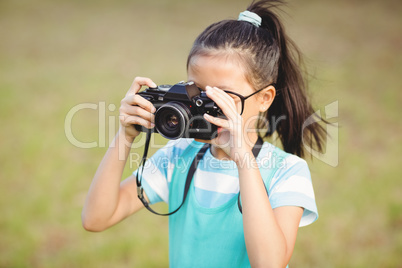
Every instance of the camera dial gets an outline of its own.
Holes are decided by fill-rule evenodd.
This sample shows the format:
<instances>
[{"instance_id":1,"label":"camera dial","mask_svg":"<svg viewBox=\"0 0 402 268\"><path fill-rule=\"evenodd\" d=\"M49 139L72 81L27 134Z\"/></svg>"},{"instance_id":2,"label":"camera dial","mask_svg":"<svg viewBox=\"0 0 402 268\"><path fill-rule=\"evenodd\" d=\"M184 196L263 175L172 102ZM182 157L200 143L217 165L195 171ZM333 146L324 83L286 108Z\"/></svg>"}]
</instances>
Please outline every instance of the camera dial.
<instances>
[{"instance_id":1,"label":"camera dial","mask_svg":"<svg viewBox=\"0 0 402 268\"><path fill-rule=\"evenodd\" d=\"M199 107L201 107L203 105L203 101L202 100L198 98L195 102L195 104Z\"/></svg>"},{"instance_id":2,"label":"camera dial","mask_svg":"<svg viewBox=\"0 0 402 268\"><path fill-rule=\"evenodd\" d=\"M165 92L169 91L169 89L173 86L166 84L164 85L160 85L156 88L160 91Z\"/></svg>"}]
</instances>

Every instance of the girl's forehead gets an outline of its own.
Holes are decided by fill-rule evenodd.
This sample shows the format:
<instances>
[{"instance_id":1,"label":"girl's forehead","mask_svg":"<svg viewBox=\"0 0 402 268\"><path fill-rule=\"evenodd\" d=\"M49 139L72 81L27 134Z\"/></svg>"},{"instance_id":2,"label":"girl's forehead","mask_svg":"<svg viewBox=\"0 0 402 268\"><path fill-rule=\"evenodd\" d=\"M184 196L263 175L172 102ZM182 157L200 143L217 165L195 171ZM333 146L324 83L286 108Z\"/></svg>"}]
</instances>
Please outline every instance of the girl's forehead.
<instances>
[{"instance_id":1,"label":"girl's forehead","mask_svg":"<svg viewBox=\"0 0 402 268\"><path fill-rule=\"evenodd\" d=\"M248 82L246 78L244 70L238 60L233 59L229 57L216 55L212 56L208 55L194 56L189 62L188 71L188 80L194 81L199 87L204 88L207 86L214 86L228 90L234 90L245 87Z\"/></svg>"},{"instance_id":2,"label":"girl's forehead","mask_svg":"<svg viewBox=\"0 0 402 268\"><path fill-rule=\"evenodd\" d=\"M225 66L229 66L234 68L243 70L244 69L243 62L239 59L241 59L241 56L234 52L222 51L212 51L214 52L203 53L198 55L194 55L190 60L189 63L189 67L191 66L196 67L200 65L211 64L218 65L222 67Z\"/></svg>"}]
</instances>

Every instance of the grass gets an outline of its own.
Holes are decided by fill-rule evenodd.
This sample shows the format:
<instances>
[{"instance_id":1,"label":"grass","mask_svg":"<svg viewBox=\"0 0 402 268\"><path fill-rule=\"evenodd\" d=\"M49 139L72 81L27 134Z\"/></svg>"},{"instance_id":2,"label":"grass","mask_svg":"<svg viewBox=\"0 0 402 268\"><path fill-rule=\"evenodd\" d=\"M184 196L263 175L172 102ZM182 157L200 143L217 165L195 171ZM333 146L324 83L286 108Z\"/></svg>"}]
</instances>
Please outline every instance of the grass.
<instances>
[{"instance_id":1,"label":"grass","mask_svg":"<svg viewBox=\"0 0 402 268\"><path fill-rule=\"evenodd\" d=\"M118 111L108 109L109 104L118 105L135 76L148 76L158 83L172 83L186 79L185 64L186 56L196 35L212 22L225 18L233 18L248 5L248 1L164 1L35 1L1 1L0 6L0 117L2 123L0 135L2 147L0 157L0 267L168 267L167 219L142 211L103 233L87 233L81 227L80 212L92 177L106 149L99 141L98 108L105 103L106 127L116 126ZM310 162L320 217L313 225L300 229L291 265L295 267L400 267L402 247L402 190L400 186L401 116L402 58L401 54L402 6L398 1L309 1L290 3L289 16L284 16L290 34L305 53L312 76L310 86L317 109L324 110L325 106L335 101L339 102L339 117L330 120L339 123L339 165L333 168L316 159ZM99 142L97 147L82 150L69 143L64 128L64 120L70 109L80 103L98 104L97 110L83 109L72 118L74 138L84 142ZM123 172L126 177L136 168L136 161ZM113 135L107 131L103 134L109 142ZM143 150L138 148L133 151L133 158ZM157 137L158 144L167 142Z\"/></svg>"}]
</instances>

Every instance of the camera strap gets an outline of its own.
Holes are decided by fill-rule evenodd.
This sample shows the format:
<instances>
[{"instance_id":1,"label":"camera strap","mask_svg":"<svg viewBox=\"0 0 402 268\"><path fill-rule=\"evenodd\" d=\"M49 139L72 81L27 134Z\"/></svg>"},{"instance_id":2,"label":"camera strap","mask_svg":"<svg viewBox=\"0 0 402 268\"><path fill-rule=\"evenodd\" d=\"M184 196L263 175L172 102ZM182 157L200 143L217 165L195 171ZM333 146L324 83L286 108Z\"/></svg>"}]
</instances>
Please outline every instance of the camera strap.
<instances>
[{"instance_id":1,"label":"camera strap","mask_svg":"<svg viewBox=\"0 0 402 268\"><path fill-rule=\"evenodd\" d=\"M143 171L147 156L147 153L149 146L150 139L152 132L148 130L146 133L146 140L144 148L144 153L140 165L142 165L141 170L141 176L138 171L136 180L137 186L137 193L138 197L143 204L145 208L154 214L161 216L167 216L171 215L175 213L182 207L184 203L189 190L193 175L198 165L198 163L202 158L206 151L209 147L209 144L205 144L199 151L193 161L188 172L184 190L183 199L181 205L175 210L171 212L167 213L159 213L155 211L150 207L148 202L145 198L143 192L143 188L141 182Z\"/></svg>"},{"instance_id":2,"label":"camera strap","mask_svg":"<svg viewBox=\"0 0 402 268\"><path fill-rule=\"evenodd\" d=\"M137 175L136 181L137 185L137 193L138 197L143 204L145 208L154 214L161 216L169 216L177 212L183 205L187 196L191 183L194 174L197 168L199 162L203 157L206 151L210 146L210 144L205 144L199 151L196 156L193 160L188 172L186 180L185 185L182 202L179 207L175 210L171 212L163 214L164 213L159 213L153 210L149 205L148 201L144 198L143 188L141 183L143 171L147 156L151 134L153 132L147 129L146 135L146 139L143 156L140 165L142 165ZM254 157L258 157L257 156L263 144L263 141L261 137L258 137L257 141L252 150ZM240 212L242 213L242 208L240 202L240 193L239 191L238 200L238 207Z\"/></svg>"}]
</instances>

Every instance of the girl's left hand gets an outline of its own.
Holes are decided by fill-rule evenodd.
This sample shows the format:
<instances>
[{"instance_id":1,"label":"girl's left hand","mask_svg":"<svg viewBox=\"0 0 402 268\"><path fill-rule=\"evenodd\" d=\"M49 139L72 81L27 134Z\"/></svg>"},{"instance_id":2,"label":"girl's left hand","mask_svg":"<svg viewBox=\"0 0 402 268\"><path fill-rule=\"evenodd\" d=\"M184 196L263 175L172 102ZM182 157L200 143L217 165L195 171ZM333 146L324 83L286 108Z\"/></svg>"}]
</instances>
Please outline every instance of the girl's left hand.
<instances>
[{"instance_id":1,"label":"girl's left hand","mask_svg":"<svg viewBox=\"0 0 402 268\"><path fill-rule=\"evenodd\" d=\"M237 110L235 102L226 92L216 87L212 87L206 86L206 95L215 102L220 108L227 119L220 118L211 116L207 114L204 114L204 118L209 122L223 129L218 130L218 136L211 141L212 144L220 148L235 161L244 156L252 150L247 144L243 129L243 121L242 117Z\"/></svg>"}]
</instances>

